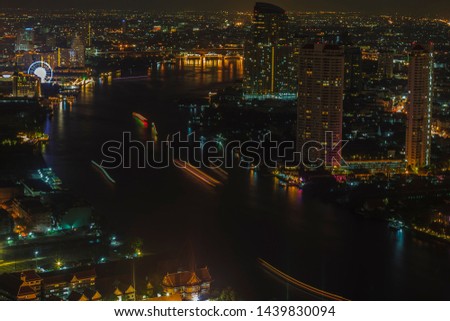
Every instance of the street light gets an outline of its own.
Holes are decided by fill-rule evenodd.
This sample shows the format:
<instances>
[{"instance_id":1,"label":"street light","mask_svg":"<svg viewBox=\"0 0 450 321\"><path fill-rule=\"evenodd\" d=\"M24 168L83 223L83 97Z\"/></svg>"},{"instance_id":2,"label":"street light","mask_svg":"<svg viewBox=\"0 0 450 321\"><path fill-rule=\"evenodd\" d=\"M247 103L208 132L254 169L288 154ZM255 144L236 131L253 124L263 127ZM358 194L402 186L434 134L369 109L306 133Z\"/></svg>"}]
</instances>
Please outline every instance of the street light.
<instances>
[{"instance_id":1,"label":"street light","mask_svg":"<svg viewBox=\"0 0 450 321\"><path fill-rule=\"evenodd\" d=\"M35 250L34 254L35 262L35 268L37 271L37 260L39 253L39 251Z\"/></svg>"},{"instance_id":2,"label":"street light","mask_svg":"<svg viewBox=\"0 0 450 321\"><path fill-rule=\"evenodd\" d=\"M61 260L58 259L56 262L56 265L59 270L61 268L63 264Z\"/></svg>"}]
</instances>

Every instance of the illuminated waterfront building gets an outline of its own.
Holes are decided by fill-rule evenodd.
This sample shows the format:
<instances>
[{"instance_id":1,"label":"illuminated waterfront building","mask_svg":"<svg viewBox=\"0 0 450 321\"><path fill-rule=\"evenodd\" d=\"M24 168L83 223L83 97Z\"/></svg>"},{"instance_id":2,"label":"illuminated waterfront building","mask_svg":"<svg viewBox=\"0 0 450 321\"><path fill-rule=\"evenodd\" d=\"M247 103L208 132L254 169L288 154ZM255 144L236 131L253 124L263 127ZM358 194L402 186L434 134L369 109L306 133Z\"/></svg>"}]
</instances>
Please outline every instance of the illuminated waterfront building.
<instances>
[{"instance_id":1,"label":"illuminated waterfront building","mask_svg":"<svg viewBox=\"0 0 450 321\"><path fill-rule=\"evenodd\" d=\"M171 295L178 293L182 296L183 300L187 300L194 301L206 298L209 294L212 280L211 276L207 267L203 267L194 271L179 271L175 273L166 274L163 279L162 282L163 291L168 294Z\"/></svg>"},{"instance_id":2,"label":"illuminated waterfront building","mask_svg":"<svg viewBox=\"0 0 450 321\"><path fill-rule=\"evenodd\" d=\"M410 61L408 75L408 90L407 115L406 155L407 164L413 168L418 168L430 165L431 133L431 116L433 93L433 55L432 46L424 46L419 44L415 44L412 49L410 56Z\"/></svg>"},{"instance_id":3,"label":"illuminated waterfront building","mask_svg":"<svg viewBox=\"0 0 450 321\"><path fill-rule=\"evenodd\" d=\"M344 78L344 52L342 47L337 45L323 44L307 44L302 47L300 51L298 91L297 130L297 145L299 149L306 143L311 141L320 142L325 148L311 156L315 158L319 157L324 160L329 164L333 163L333 157L336 161L340 160L340 156L331 152L332 146L326 140L325 132L331 132L334 144L337 144L342 138L342 120L343 100Z\"/></svg>"},{"instance_id":4,"label":"illuminated waterfront building","mask_svg":"<svg viewBox=\"0 0 450 321\"><path fill-rule=\"evenodd\" d=\"M5 72L0 75L0 96L13 97L39 97L41 93L41 83L39 78L34 75L30 75L22 73L16 72Z\"/></svg>"},{"instance_id":5,"label":"illuminated waterfront building","mask_svg":"<svg viewBox=\"0 0 450 321\"><path fill-rule=\"evenodd\" d=\"M257 99L261 100L268 99L295 99L297 95L296 74L293 43L288 38L287 26L288 18L285 10L277 6L267 3L257 2L254 8L250 39L247 39L244 50L244 99Z\"/></svg>"}]
</instances>

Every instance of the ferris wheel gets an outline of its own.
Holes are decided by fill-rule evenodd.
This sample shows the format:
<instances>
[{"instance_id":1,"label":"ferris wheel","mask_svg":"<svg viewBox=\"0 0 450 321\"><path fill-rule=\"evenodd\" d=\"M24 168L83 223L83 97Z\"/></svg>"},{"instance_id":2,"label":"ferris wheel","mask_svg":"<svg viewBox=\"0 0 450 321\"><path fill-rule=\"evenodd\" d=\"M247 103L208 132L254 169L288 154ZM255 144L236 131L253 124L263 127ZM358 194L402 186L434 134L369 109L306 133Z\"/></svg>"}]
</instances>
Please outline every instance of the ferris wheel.
<instances>
[{"instance_id":1,"label":"ferris wheel","mask_svg":"<svg viewBox=\"0 0 450 321\"><path fill-rule=\"evenodd\" d=\"M36 61L31 64L28 69L28 74L31 74L36 76L40 78L41 79L41 83L46 83L51 82L51 81L53 77L53 71L50 65L47 63L43 61Z\"/></svg>"}]
</instances>

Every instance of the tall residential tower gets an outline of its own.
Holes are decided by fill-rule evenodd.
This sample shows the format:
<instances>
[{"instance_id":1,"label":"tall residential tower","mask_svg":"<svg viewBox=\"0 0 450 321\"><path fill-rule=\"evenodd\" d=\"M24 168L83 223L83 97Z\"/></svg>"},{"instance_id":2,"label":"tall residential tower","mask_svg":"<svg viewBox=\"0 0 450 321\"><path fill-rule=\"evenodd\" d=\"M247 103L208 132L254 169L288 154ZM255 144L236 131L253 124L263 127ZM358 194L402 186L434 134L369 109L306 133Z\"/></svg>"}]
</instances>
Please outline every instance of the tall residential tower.
<instances>
[{"instance_id":1,"label":"tall residential tower","mask_svg":"<svg viewBox=\"0 0 450 321\"><path fill-rule=\"evenodd\" d=\"M431 122L433 83L433 55L432 46L424 46L416 43L411 50L408 75L408 86L407 121L406 148L406 156L407 164L413 168L418 168L430 165L431 133Z\"/></svg>"},{"instance_id":2,"label":"tall residential tower","mask_svg":"<svg viewBox=\"0 0 450 321\"><path fill-rule=\"evenodd\" d=\"M330 165L340 161L341 157L331 150L342 140L343 93L344 87L344 52L342 46L327 44L309 44L303 46L300 51L299 72L299 80L297 122L297 146L300 150L304 144L312 141L321 143L324 147L323 150L317 152L309 156L313 158L319 157ZM333 139L333 147L326 139ZM330 132L330 136L326 138L326 132ZM339 147L335 150L339 151Z\"/></svg>"}]
</instances>

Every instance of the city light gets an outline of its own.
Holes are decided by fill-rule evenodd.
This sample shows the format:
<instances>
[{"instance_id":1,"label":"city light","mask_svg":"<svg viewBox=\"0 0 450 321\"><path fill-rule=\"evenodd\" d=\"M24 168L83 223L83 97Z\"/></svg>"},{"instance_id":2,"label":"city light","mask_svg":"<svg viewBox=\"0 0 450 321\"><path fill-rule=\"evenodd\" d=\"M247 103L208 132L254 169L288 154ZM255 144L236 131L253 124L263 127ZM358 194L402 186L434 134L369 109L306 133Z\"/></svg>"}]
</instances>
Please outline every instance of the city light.
<instances>
[{"instance_id":1,"label":"city light","mask_svg":"<svg viewBox=\"0 0 450 321\"><path fill-rule=\"evenodd\" d=\"M238 3L192 1L186 9L167 0L146 5L134 1L125 11L111 4L73 3L62 1L48 9L44 0L32 6L23 1L0 11L0 244L0 301L83 301L115 301L119 310L124 301L214 301L220 301L293 302L279 305L264 304L247 315L279 318L274 314L285 311L284 319L295 310L335 313L334 301L367 301L378 314L425 317L423 300L444 302L450 299L448 288L450 225L450 54L448 4L363 2L303 3L294 1ZM389 311L387 301L414 300L417 310ZM345 319L347 311L336 303L336 315ZM60 312L43 314L48 319L67 317ZM17 310L35 313L34 318L41 318L34 309ZM82 312L72 308L74 318ZM430 302L433 314L438 309Z\"/></svg>"}]
</instances>

